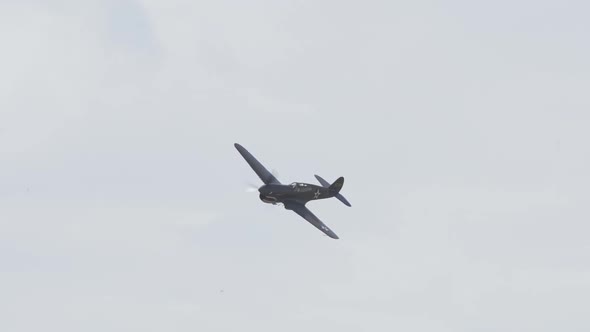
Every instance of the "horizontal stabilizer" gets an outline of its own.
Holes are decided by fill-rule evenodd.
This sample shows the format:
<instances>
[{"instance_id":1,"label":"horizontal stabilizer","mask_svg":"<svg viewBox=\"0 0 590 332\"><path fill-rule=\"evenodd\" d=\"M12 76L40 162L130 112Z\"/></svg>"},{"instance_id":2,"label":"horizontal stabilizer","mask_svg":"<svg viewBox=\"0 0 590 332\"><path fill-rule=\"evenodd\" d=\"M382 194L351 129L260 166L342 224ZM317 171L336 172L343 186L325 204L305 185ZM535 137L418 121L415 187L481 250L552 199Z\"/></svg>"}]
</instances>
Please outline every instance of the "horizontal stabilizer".
<instances>
[{"instance_id":1,"label":"horizontal stabilizer","mask_svg":"<svg viewBox=\"0 0 590 332\"><path fill-rule=\"evenodd\" d=\"M328 182L318 175L315 175L316 179L319 181L322 186L330 189L336 192L335 197L339 200L344 204L350 207L351 205L346 198L339 193L343 185L344 179L343 177L338 178L334 183L330 185Z\"/></svg>"}]
</instances>

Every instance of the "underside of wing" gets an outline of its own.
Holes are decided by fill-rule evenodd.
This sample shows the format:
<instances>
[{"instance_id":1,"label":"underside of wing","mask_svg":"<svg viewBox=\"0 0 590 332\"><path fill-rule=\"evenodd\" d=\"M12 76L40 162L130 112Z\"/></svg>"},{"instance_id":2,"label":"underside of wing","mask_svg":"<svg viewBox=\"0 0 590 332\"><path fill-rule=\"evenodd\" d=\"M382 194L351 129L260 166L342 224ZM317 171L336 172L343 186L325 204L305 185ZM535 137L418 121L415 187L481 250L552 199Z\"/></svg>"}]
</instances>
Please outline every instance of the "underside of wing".
<instances>
[{"instance_id":1,"label":"underside of wing","mask_svg":"<svg viewBox=\"0 0 590 332\"><path fill-rule=\"evenodd\" d=\"M317 228L328 236L334 239L339 239L339 237L318 218L306 207L302 204L298 203L286 203L285 206L287 209L292 210L302 217Z\"/></svg>"},{"instance_id":2,"label":"underside of wing","mask_svg":"<svg viewBox=\"0 0 590 332\"><path fill-rule=\"evenodd\" d=\"M280 184L280 181L270 172L251 154L247 151L244 147L237 143L234 144L234 145L238 151L265 184Z\"/></svg>"}]
</instances>

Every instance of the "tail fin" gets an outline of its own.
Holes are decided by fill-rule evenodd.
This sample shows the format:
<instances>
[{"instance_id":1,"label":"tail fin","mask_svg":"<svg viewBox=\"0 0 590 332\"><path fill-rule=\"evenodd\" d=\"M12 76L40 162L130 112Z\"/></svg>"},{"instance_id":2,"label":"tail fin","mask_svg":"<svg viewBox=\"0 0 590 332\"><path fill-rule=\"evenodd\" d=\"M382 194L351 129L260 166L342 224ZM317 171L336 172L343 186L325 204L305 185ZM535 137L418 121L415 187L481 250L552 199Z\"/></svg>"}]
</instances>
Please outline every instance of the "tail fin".
<instances>
[{"instance_id":1,"label":"tail fin","mask_svg":"<svg viewBox=\"0 0 590 332\"><path fill-rule=\"evenodd\" d=\"M329 186L328 189L335 194L339 193L342 187L344 182L344 178L342 177L340 177Z\"/></svg>"},{"instance_id":2,"label":"tail fin","mask_svg":"<svg viewBox=\"0 0 590 332\"><path fill-rule=\"evenodd\" d=\"M342 177L339 178L330 185L328 182L318 175L315 175L316 179L325 187L335 194L334 198L335 197L339 200L344 204L350 207L352 205L339 193L342 188L344 182L344 178Z\"/></svg>"}]
</instances>

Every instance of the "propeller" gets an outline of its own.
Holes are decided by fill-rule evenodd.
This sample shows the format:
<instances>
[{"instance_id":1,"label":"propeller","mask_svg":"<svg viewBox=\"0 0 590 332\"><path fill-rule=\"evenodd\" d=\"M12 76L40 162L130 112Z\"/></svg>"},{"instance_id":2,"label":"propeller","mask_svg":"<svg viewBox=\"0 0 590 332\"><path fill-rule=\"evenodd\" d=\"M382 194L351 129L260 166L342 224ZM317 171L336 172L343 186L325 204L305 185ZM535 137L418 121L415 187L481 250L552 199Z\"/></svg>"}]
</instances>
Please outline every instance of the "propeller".
<instances>
[{"instance_id":1,"label":"propeller","mask_svg":"<svg viewBox=\"0 0 590 332\"><path fill-rule=\"evenodd\" d=\"M247 192L257 192L259 188L260 187L251 183L247 183L246 193Z\"/></svg>"},{"instance_id":2,"label":"propeller","mask_svg":"<svg viewBox=\"0 0 590 332\"><path fill-rule=\"evenodd\" d=\"M258 191L261 186L253 184L254 183L248 182L247 185L246 192L258 192ZM276 178L278 178L278 172L276 169L272 169L271 174ZM269 178L268 180L270 180Z\"/></svg>"}]
</instances>

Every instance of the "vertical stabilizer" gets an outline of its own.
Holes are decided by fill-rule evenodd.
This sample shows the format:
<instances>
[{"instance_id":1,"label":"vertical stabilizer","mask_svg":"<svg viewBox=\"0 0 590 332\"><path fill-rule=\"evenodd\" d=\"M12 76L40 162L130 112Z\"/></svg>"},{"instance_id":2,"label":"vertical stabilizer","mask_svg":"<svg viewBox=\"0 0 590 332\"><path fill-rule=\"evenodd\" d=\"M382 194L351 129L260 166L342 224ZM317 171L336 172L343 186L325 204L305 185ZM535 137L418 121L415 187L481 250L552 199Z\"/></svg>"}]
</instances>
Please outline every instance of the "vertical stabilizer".
<instances>
[{"instance_id":1,"label":"vertical stabilizer","mask_svg":"<svg viewBox=\"0 0 590 332\"><path fill-rule=\"evenodd\" d=\"M319 181L322 186L327 188L331 191L335 193L335 197L339 200L344 204L350 207L351 205L344 196L343 196L339 193L343 186L344 181L343 177L338 178L334 183L330 184L328 182L318 175L315 175L316 179Z\"/></svg>"}]
</instances>

